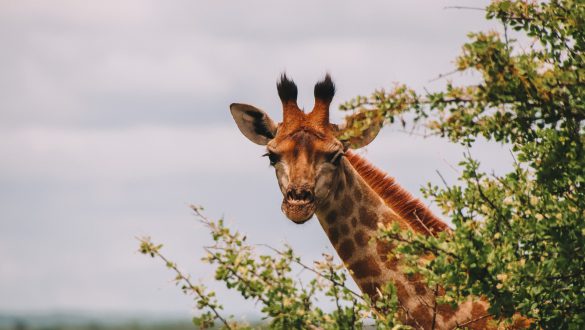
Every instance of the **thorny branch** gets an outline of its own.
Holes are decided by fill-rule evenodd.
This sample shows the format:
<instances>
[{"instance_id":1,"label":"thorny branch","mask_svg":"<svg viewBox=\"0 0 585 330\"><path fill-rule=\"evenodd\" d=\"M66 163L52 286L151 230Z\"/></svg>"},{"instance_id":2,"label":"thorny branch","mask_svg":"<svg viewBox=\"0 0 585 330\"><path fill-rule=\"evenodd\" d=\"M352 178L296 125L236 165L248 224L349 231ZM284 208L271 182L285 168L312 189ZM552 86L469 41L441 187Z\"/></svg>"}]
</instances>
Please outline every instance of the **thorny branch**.
<instances>
[{"instance_id":1,"label":"thorny branch","mask_svg":"<svg viewBox=\"0 0 585 330\"><path fill-rule=\"evenodd\" d=\"M460 324L458 324L451 330L460 329L465 329L465 327L473 323L492 316L491 314L486 314L484 315L479 317Z\"/></svg>"},{"instance_id":2,"label":"thorny branch","mask_svg":"<svg viewBox=\"0 0 585 330\"><path fill-rule=\"evenodd\" d=\"M345 289L349 292L355 297L359 298L360 300L365 301L363 296L334 279L305 264L301 261L295 258L293 261L304 269L309 271L317 275L330 281L334 285ZM283 252L269 245L265 244L258 244L258 246L262 246L267 248L271 250L280 255L284 255Z\"/></svg>"},{"instance_id":3,"label":"thorny branch","mask_svg":"<svg viewBox=\"0 0 585 330\"><path fill-rule=\"evenodd\" d=\"M467 10L484 11L485 13L486 9L484 8L479 7L463 6L447 6L443 8L446 9L460 9Z\"/></svg>"},{"instance_id":4,"label":"thorny branch","mask_svg":"<svg viewBox=\"0 0 585 330\"><path fill-rule=\"evenodd\" d=\"M176 264L168 259L156 249L150 249L148 252L153 256L157 257L164 261L168 268L172 269L177 275L176 279L179 281L183 281L191 291L195 293L199 298L203 300L207 300L207 297L205 297L197 286L193 285L188 276L185 276L178 268ZM223 323L227 329L234 329L212 304L207 304L207 307L214 313L215 317ZM149 240L145 238L139 238L139 241L144 244L152 244Z\"/></svg>"}]
</instances>

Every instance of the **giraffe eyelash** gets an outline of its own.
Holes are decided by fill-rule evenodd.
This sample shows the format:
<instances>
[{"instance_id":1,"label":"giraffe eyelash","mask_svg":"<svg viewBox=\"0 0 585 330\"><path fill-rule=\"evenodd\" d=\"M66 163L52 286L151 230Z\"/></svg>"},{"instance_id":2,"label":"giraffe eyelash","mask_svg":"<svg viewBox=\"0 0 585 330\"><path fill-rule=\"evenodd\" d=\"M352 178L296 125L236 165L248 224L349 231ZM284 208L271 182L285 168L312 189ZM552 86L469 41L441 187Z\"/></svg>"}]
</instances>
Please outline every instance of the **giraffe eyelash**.
<instances>
[{"instance_id":1,"label":"giraffe eyelash","mask_svg":"<svg viewBox=\"0 0 585 330\"><path fill-rule=\"evenodd\" d=\"M270 152L268 152L264 154L263 153L262 157L268 157L270 161L270 165L273 166L277 164L280 159L280 158L277 154Z\"/></svg>"}]
</instances>

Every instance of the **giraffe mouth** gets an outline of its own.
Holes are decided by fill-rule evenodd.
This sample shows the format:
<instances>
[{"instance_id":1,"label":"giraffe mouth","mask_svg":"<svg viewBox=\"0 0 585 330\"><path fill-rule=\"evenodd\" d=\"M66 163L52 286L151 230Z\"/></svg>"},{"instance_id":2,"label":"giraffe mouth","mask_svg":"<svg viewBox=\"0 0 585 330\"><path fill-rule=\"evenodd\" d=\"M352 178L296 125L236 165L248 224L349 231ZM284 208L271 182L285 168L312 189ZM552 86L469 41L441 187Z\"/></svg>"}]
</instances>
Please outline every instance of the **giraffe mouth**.
<instances>
[{"instance_id":1,"label":"giraffe mouth","mask_svg":"<svg viewBox=\"0 0 585 330\"><path fill-rule=\"evenodd\" d=\"M298 224L304 223L310 219L313 215L316 209L315 203L313 199L302 199L298 200L296 199L284 198L282 204L281 208L283 212L289 219Z\"/></svg>"}]
</instances>

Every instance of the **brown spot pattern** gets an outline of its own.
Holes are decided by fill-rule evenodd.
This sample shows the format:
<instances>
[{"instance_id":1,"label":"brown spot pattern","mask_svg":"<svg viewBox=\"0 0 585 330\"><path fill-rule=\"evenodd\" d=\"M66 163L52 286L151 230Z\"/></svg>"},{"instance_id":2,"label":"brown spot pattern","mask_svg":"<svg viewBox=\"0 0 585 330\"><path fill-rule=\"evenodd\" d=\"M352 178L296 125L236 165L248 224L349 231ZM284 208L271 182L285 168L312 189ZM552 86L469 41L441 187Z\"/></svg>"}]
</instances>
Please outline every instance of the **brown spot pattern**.
<instances>
[{"instance_id":1,"label":"brown spot pattern","mask_svg":"<svg viewBox=\"0 0 585 330\"><path fill-rule=\"evenodd\" d=\"M365 258L367 259L362 259L355 262L349 267L354 273L357 278L363 278L369 276L375 276L373 277L380 276L381 272L380 268L376 262L370 258Z\"/></svg>"},{"instance_id":2,"label":"brown spot pattern","mask_svg":"<svg viewBox=\"0 0 585 330\"><path fill-rule=\"evenodd\" d=\"M371 229L377 229L377 215L373 212L372 211L365 208L366 207L361 207L360 210L359 214L361 223L363 223L363 224Z\"/></svg>"},{"instance_id":3,"label":"brown spot pattern","mask_svg":"<svg viewBox=\"0 0 585 330\"><path fill-rule=\"evenodd\" d=\"M438 314L442 316L444 321L447 322L454 317L456 313L456 309L452 308L449 304L441 304L437 305L437 310Z\"/></svg>"},{"instance_id":4,"label":"brown spot pattern","mask_svg":"<svg viewBox=\"0 0 585 330\"><path fill-rule=\"evenodd\" d=\"M335 222L337 218L337 212L335 211L331 211L326 217L326 222L330 224L336 223Z\"/></svg>"},{"instance_id":5,"label":"brown spot pattern","mask_svg":"<svg viewBox=\"0 0 585 330\"><path fill-rule=\"evenodd\" d=\"M354 238L355 240L358 245L358 246L362 246L362 247L367 245L370 238L371 237L362 230L359 230L355 233Z\"/></svg>"},{"instance_id":6,"label":"brown spot pattern","mask_svg":"<svg viewBox=\"0 0 585 330\"><path fill-rule=\"evenodd\" d=\"M348 196L346 195L340 207L341 214L345 217L349 217L353 212L354 204L353 200Z\"/></svg>"},{"instance_id":7,"label":"brown spot pattern","mask_svg":"<svg viewBox=\"0 0 585 330\"><path fill-rule=\"evenodd\" d=\"M415 273L409 277L409 280L414 287L415 291L418 295L425 295L428 293L429 289L425 283L424 284L424 279L422 275L418 273Z\"/></svg>"},{"instance_id":8,"label":"brown spot pattern","mask_svg":"<svg viewBox=\"0 0 585 330\"><path fill-rule=\"evenodd\" d=\"M347 235L349 232L349 226L347 224L343 223L340 226L340 231L342 235Z\"/></svg>"},{"instance_id":9,"label":"brown spot pattern","mask_svg":"<svg viewBox=\"0 0 585 330\"><path fill-rule=\"evenodd\" d=\"M377 241L376 244L376 249L377 253L383 262L389 261L388 260L388 255L392 250L393 248L391 244L386 242L381 241Z\"/></svg>"},{"instance_id":10,"label":"brown spot pattern","mask_svg":"<svg viewBox=\"0 0 585 330\"><path fill-rule=\"evenodd\" d=\"M470 319L477 319L487 314L487 311L484 305L483 305L478 302L474 302L472 306L471 315ZM467 325L468 328L473 330L486 329L489 318L485 317L480 320L478 320Z\"/></svg>"},{"instance_id":11,"label":"brown spot pattern","mask_svg":"<svg viewBox=\"0 0 585 330\"><path fill-rule=\"evenodd\" d=\"M416 321L417 328L421 327L424 329L431 329L432 327L432 321L433 311L422 303L420 303L412 312L411 310L411 315Z\"/></svg>"},{"instance_id":12,"label":"brown spot pattern","mask_svg":"<svg viewBox=\"0 0 585 330\"><path fill-rule=\"evenodd\" d=\"M357 219L358 218L354 217L351 219L351 223L354 228L357 226Z\"/></svg>"},{"instance_id":13,"label":"brown spot pattern","mask_svg":"<svg viewBox=\"0 0 585 330\"><path fill-rule=\"evenodd\" d=\"M355 250L355 246L352 240L347 239L343 241L342 242L338 250L340 256L343 260L347 260L350 259L353 254Z\"/></svg>"},{"instance_id":14,"label":"brown spot pattern","mask_svg":"<svg viewBox=\"0 0 585 330\"><path fill-rule=\"evenodd\" d=\"M398 270L399 261L400 260L393 256L390 258L385 263L386 268L390 269L391 270Z\"/></svg>"},{"instance_id":15,"label":"brown spot pattern","mask_svg":"<svg viewBox=\"0 0 585 330\"><path fill-rule=\"evenodd\" d=\"M370 298L374 298L378 296L378 292L377 287L378 289L378 285L376 282L364 281L365 282L360 282L360 289L370 297Z\"/></svg>"},{"instance_id":16,"label":"brown spot pattern","mask_svg":"<svg viewBox=\"0 0 585 330\"><path fill-rule=\"evenodd\" d=\"M419 295L425 295L427 292L427 286L421 282L415 282L414 284L415 292Z\"/></svg>"},{"instance_id":17,"label":"brown spot pattern","mask_svg":"<svg viewBox=\"0 0 585 330\"><path fill-rule=\"evenodd\" d=\"M333 245L335 245L338 243L339 239L339 232L337 228L335 227L331 227L329 230L329 238Z\"/></svg>"}]
</instances>

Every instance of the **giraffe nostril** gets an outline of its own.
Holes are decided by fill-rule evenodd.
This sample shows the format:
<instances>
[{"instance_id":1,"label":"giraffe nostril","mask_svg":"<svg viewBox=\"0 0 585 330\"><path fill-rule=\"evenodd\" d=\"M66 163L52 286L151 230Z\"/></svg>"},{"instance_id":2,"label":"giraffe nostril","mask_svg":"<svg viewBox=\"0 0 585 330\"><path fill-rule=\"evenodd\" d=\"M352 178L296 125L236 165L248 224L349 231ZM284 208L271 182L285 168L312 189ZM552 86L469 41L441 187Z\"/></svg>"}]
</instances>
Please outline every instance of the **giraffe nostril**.
<instances>
[{"instance_id":1,"label":"giraffe nostril","mask_svg":"<svg viewBox=\"0 0 585 330\"><path fill-rule=\"evenodd\" d=\"M286 198L290 201L299 202L305 202L305 203L314 201L313 200L313 193L309 190L305 188L290 188L287 192L286 194Z\"/></svg>"}]
</instances>

